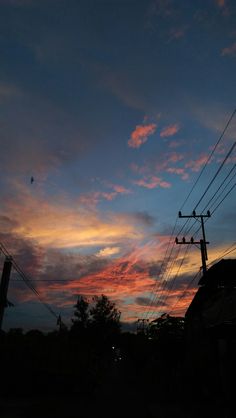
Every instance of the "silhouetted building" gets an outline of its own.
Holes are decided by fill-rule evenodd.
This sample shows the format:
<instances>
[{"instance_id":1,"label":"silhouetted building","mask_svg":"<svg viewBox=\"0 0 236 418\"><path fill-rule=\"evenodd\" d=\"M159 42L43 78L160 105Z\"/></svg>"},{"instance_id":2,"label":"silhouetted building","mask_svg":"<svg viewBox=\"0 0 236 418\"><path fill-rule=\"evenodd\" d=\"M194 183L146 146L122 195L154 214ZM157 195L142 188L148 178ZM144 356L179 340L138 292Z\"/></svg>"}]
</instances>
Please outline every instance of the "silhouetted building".
<instances>
[{"instance_id":1,"label":"silhouetted building","mask_svg":"<svg viewBox=\"0 0 236 418\"><path fill-rule=\"evenodd\" d=\"M194 297L185 315L186 323L186 344L187 349L186 364L189 377L195 383L202 389L205 396L212 396L218 394L222 394L227 398L232 396L233 379L235 375L236 367L235 355L236 343L236 259L224 259L211 267L202 277L199 282L199 288Z\"/></svg>"}]
</instances>

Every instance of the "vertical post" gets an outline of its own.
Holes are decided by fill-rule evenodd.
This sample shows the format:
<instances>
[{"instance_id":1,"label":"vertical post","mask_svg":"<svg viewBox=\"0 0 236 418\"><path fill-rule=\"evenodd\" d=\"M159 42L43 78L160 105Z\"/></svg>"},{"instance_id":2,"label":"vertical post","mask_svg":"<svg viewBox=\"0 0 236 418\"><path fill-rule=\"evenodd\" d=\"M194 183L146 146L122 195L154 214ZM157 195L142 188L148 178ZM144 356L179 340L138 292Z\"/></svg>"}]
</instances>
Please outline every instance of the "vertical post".
<instances>
[{"instance_id":1,"label":"vertical post","mask_svg":"<svg viewBox=\"0 0 236 418\"><path fill-rule=\"evenodd\" d=\"M207 272L206 261L207 260L206 255L206 247L205 240L202 240L201 238L200 242L201 256L202 260L202 264L203 274L205 274Z\"/></svg>"},{"instance_id":2,"label":"vertical post","mask_svg":"<svg viewBox=\"0 0 236 418\"><path fill-rule=\"evenodd\" d=\"M12 264L12 259L10 256L6 256L2 273L1 281L0 286L0 332L2 329L2 323L4 314L4 310L7 305L7 295L10 276Z\"/></svg>"},{"instance_id":3,"label":"vertical post","mask_svg":"<svg viewBox=\"0 0 236 418\"><path fill-rule=\"evenodd\" d=\"M204 222L202 214L201 216L201 223L203 238L204 250L205 256L205 260L208 260L207 252L206 241L205 233Z\"/></svg>"}]
</instances>

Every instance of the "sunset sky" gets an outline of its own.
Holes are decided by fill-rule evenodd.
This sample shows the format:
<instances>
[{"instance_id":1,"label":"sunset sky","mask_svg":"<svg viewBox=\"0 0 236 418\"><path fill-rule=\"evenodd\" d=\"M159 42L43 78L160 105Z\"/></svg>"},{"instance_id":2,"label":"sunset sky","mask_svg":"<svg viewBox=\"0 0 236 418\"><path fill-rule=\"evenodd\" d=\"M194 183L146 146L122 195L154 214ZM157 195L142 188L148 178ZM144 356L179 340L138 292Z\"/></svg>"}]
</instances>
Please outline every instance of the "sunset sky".
<instances>
[{"instance_id":1,"label":"sunset sky","mask_svg":"<svg viewBox=\"0 0 236 418\"><path fill-rule=\"evenodd\" d=\"M77 295L91 296L105 294L116 303L121 312L121 321L131 325L147 314L151 320L165 312L183 315L197 286L197 282L187 287L201 266L200 250L194 246L174 245L172 252L168 253L177 234L182 239L186 219L178 219L178 211L190 215L236 139L236 115L232 120L189 198L185 201L236 106L236 2L231 0L0 0L0 120L1 168L0 239L28 277L32 279L43 300L69 325ZM22 281L13 269L7 298L15 305L5 310L4 327L39 328L45 330L56 329L55 320ZM235 188L206 222L209 264L236 241ZM219 174L197 208L198 213L212 211L235 183L234 172L236 153L234 149ZM208 203L229 173L228 178L221 187L219 200ZM196 224L186 237L190 238L196 228ZM5 258L0 255L1 268ZM176 221L174 236L170 238ZM200 240L200 232L194 238Z\"/></svg>"}]
</instances>

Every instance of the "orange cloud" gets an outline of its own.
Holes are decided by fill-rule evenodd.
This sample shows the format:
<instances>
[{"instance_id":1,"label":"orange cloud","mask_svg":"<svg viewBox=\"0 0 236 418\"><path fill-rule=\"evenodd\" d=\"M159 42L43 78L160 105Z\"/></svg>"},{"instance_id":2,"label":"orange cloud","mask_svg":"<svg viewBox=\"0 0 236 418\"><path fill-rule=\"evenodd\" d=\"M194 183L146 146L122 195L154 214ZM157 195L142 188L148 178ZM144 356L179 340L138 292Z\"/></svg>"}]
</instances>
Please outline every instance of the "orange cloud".
<instances>
[{"instance_id":1,"label":"orange cloud","mask_svg":"<svg viewBox=\"0 0 236 418\"><path fill-rule=\"evenodd\" d=\"M172 314L179 314L183 315L190 303L197 288L198 279L188 288L190 278L195 276L201 263L200 251L194 247L179 270L179 264L183 258L183 253L177 256L175 265L171 264L171 271L165 277L164 281L162 274L162 261L165 255L167 245L169 241L170 236L160 236L145 245L137 247L125 255L118 258L108 260L104 262L103 257L73 255L52 251L47 252L43 267L51 253L55 256L42 276L54 280L45 282L37 282L37 288L43 300L56 308L72 308L75 303L78 293L90 298L96 295L106 294L111 300L115 302L122 313L122 321L133 321L141 317L148 311L148 317L152 319L164 312L168 312L173 309ZM10 288L10 294L17 300L26 301L37 300L31 292L26 292L21 283L14 292ZM209 261L215 259L219 252L222 253L223 248L214 248L209 253ZM60 282L61 277L66 277L67 281ZM51 272L54 265L55 270L52 276ZM170 285L175 279L175 286ZM59 279L56 284L54 278Z\"/></svg>"},{"instance_id":2,"label":"orange cloud","mask_svg":"<svg viewBox=\"0 0 236 418\"><path fill-rule=\"evenodd\" d=\"M180 128L178 124L173 124L175 125L170 125L166 127L161 131L160 136L163 137L169 137L174 135L178 132Z\"/></svg>"},{"instance_id":3,"label":"orange cloud","mask_svg":"<svg viewBox=\"0 0 236 418\"><path fill-rule=\"evenodd\" d=\"M231 46L224 48L221 53L222 56L228 56L226 55L232 56L236 55L236 42L234 42Z\"/></svg>"},{"instance_id":4,"label":"orange cloud","mask_svg":"<svg viewBox=\"0 0 236 418\"><path fill-rule=\"evenodd\" d=\"M148 137L149 136L155 133L157 126L157 125L153 123L154 124L144 125L137 125L135 129L131 134L131 136L128 142L129 147L136 148L138 148L147 141Z\"/></svg>"},{"instance_id":5,"label":"orange cloud","mask_svg":"<svg viewBox=\"0 0 236 418\"><path fill-rule=\"evenodd\" d=\"M143 311L144 307L132 306L126 311L127 305L126 301L134 299L142 295L148 295L158 277L158 273L160 269L156 254L158 253L160 258L163 253L164 249L163 245L166 241L166 237L160 237L159 241L152 241L142 247L135 249L128 254L112 261L102 269L96 272L85 274L77 279L75 275L70 281L63 283L49 283L41 285L41 294L48 303L53 300L55 301L55 291L59 296L62 292L64 296L64 305L66 305L67 293L71 300L76 299L76 294L81 294L89 298L97 295L106 294L112 300L116 302L118 306L122 311L122 320L127 320L126 316L131 314L130 310L133 312L138 309ZM58 295L58 303L60 298ZM74 298L71 297L74 294Z\"/></svg>"},{"instance_id":6,"label":"orange cloud","mask_svg":"<svg viewBox=\"0 0 236 418\"><path fill-rule=\"evenodd\" d=\"M132 191L128 189L121 185L117 185L105 182L105 185L110 188L114 190L112 191L99 191L91 192L83 194L79 197L79 203L84 206L91 208L95 208L99 201L103 200L111 201L115 199L119 194L126 195L132 193Z\"/></svg>"},{"instance_id":7,"label":"orange cloud","mask_svg":"<svg viewBox=\"0 0 236 418\"><path fill-rule=\"evenodd\" d=\"M13 199L5 199L6 212L11 219L14 219L15 223L12 227L12 233L19 237L33 240L43 246L57 248L66 248L92 246L112 246L118 242L122 241L142 239L143 235L142 231L122 216L115 215L115 222L112 213L104 221L95 210L84 209L80 204L70 204L62 199L57 201L46 201L43 196L31 194L31 191L24 187L19 187ZM105 198L109 199L108 194Z\"/></svg>"},{"instance_id":8,"label":"orange cloud","mask_svg":"<svg viewBox=\"0 0 236 418\"><path fill-rule=\"evenodd\" d=\"M134 181L134 184L145 188L152 189L157 188L155 187L167 188L171 187L171 184L168 182L164 181L160 178L155 176L151 176L150 178L146 178Z\"/></svg>"}]
</instances>

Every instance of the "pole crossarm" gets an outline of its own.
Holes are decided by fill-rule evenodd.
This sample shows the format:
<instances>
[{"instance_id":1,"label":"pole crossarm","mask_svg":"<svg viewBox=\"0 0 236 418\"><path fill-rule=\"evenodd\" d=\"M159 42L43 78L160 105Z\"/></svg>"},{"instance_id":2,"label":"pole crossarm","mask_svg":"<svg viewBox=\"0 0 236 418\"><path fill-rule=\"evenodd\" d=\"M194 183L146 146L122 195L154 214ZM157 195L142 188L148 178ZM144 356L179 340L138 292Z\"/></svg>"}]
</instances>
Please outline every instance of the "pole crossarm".
<instances>
[{"instance_id":1,"label":"pole crossarm","mask_svg":"<svg viewBox=\"0 0 236 418\"><path fill-rule=\"evenodd\" d=\"M204 240L196 241L195 242L193 238L191 238L190 241L186 241L186 240L183 236L182 241L179 241L177 237L175 239L175 243L178 244L202 244L200 243ZM208 240L207 242L206 240L205 244L209 244Z\"/></svg>"},{"instance_id":2,"label":"pole crossarm","mask_svg":"<svg viewBox=\"0 0 236 418\"><path fill-rule=\"evenodd\" d=\"M206 240L204 224L204 218L208 218L211 217L210 211L208 210L206 214L196 214L195 210L194 209L191 215L182 215L182 211L179 211L178 216L179 214L179 218L193 218L198 219L199 217L201 221L202 235L203 238L198 241L194 241L194 237L191 237L190 241L186 241L185 237L182 238L182 241L179 241L177 236L175 239L175 243L178 244L200 244L201 255L202 261L202 265L203 273L205 274L207 270L206 264L206 260L208 260L207 249L206 244L209 244L208 240L207 242Z\"/></svg>"},{"instance_id":3,"label":"pole crossarm","mask_svg":"<svg viewBox=\"0 0 236 418\"><path fill-rule=\"evenodd\" d=\"M210 211L208 209L207 214L204 215L202 214L197 215L195 210L194 212L193 210L192 215L182 215L182 212L180 211L178 212L179 218L207 218L211 217Z\"/></svg>"}]
</instances>

